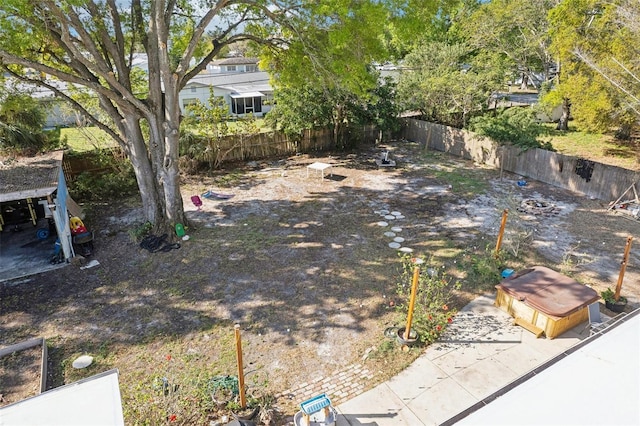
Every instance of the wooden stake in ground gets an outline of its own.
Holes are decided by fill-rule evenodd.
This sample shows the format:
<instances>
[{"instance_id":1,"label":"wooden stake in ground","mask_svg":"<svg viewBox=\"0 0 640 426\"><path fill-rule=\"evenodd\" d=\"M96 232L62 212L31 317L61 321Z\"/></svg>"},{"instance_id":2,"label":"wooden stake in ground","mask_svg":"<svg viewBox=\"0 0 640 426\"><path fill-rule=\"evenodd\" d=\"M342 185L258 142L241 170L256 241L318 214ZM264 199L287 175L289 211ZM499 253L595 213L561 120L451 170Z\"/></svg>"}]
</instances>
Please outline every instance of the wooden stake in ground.
<instances>
[{"instance_id":1,"label":"wooden stake in ground","mask_svg":"<svg viewBox=\"0 0 640 426\"><path fill-rule=\"evenodd\" d=\"M246 407L246 399L244 385L243 358L242 360L242 348L240 332L240 325L235 323L235 338L237 358L238 370L238 378L239 388L240 404L243 409L247 408Z\"/></svg>"},{"instance_id":2,"label":"wooden stake in ground","mask_svg":"<svg viewBox=\"0 0 640 426\"><path fill-rule=\"evenodd\" d=\"M626 267L633 237L628 235L622 262L621 263L621 267L618 279L614 296L615 302L620 298L620 294L623 280Z\"/></svg>"},{"instance_id":3,"label":"wooden stake in ground","mask_svg":"<svg viewBox=\"0 0 640 426\"><path fill-rule=\"evenodd\" d=\"M409 340L412 321L413 313L417 291L418 284L420 271L420 267L415 265L413 276L411 293L409 306L407 322L403 338L406 340Z\"/></svg>"},{"instance_id":4,"label":"wooden stake in ground","mask_svg":"<svg viewBox=\"0 0 640 426\"><path fill-rule=\"evenodd\" d=\"M498 238L495 251L495 256L498 256L501 246L505 227L507 219L508 213L508 209L504 209L501 222Z\"/></svg>"}]
</instances>

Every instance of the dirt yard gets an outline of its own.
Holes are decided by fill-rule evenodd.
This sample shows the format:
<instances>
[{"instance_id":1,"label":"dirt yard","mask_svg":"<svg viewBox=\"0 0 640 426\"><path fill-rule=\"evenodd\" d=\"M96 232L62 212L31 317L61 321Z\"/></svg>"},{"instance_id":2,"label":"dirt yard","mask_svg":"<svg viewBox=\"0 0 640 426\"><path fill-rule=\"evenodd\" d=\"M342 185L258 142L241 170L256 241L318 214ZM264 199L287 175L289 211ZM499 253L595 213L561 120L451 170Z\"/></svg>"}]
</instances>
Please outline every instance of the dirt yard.
<instances>
[{"instance_id":1,"label":"dirt yard","mask_svg":"<svg viewBox=\"0 0 640 426\"><path fill-rule=\"evenodd\" d=\"M504 250L519 257L512 262L515 267L535 262L560 270L599 290L616 285L627 235L639 238L640 222L606 210L608 202L589 199L533 181L518 187L519 176L504 175L440 153L422 151L416 144L396 143L385 146L398 166L380 169L375 163L384 147L349 154L315 157L303 155L270 162L248 163L240 170L229 170L207 177L187 178L182 192L190 223L186 231L190 238L173 251L150 253L131 241L130 231L142 221L137 205L116 200L91 207L86 224L97 232L94 257L101 265L83 270L73 265L0 288L0 347L32 337L45 337L50 345L49 385L54 386L114 367L119 369L126 418L145 416L152 403L139 396L157 377L193 375L234 374L233 323L241 324L245 364L255 385L276 394L316 377L326 376L355 363L367 362L375 377L368 386L385 379L417 356L417 352L373 355L380 350L384 330L398 320L398 314L389 305L393 301L400 264L398 249L388 247L394 238L384 235L395 226L402 245L463 282L459 305L492 287L475 285L468 272L469 260L494 247L503 209L510 209ZM640 249L634 245L626 273L623 290L633 307L640 303ZM68 367L76 356L87 353L94 356L94 365L86 371L75 371ZM209 191L234 196L227 199L203 199L200 210L191 202L191 197ZM332 175L322 179L318 171L305 168L315 160L331 164Z\"/></svg>"}]
</instances>

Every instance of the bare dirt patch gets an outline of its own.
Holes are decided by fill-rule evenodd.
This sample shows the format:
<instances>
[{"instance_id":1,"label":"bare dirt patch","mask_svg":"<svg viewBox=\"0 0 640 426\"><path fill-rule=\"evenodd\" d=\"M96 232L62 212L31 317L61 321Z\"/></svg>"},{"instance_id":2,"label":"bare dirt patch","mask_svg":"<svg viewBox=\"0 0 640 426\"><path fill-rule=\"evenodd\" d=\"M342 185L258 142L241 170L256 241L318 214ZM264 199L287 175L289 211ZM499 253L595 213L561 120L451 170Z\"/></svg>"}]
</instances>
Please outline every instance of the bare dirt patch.
<instances>
[{"instance_id":1,"label":"bare dirt patch","mask_svg":"<svg viewBox=\"0 0 640 426\"><path fill-rule=\"evenodd\" d=\"M180 249L154 254L133 243L128 233L142 220L138 206L117 200L93 207L87 224L96 231L94 257L101 265L84 271L72 266L33 277L19 285L5 284L0 290L0 346L31 336L45 336L50 344L50 386L80 378L67 365L77 353L92 353L95 363L80 374L90 375L114 367L119 369L126 418L153 418L153 410L164 413L178 409L159 396L153 384L164 377L187 383L187 373L201 377L234 373L233 323L241 323L247 369L254 389L276 394L321 377L326 377L361 362L374 374L362 385L369 388L402 368L419 354L419 350L398 352L385 345L384 330L399 320L389 301L393 300L400 266L398 251L387 246L392 240L383 234L393 226L401 227L402 245L432 259L432 263L465 283L458 304L492 288L477 288L461 265L468 256L481 255L494 244L503 209L510 208L509 225L513 238L504 248L521 252L515 266L534 262L567 272L599 289L614 286L627 234L638 238L639 223L606 211L606 203L589 199L533 181L519 188L517 175L499 178L499 172L438 153L426 152L410 142L387 145L398 167L380 169L375 164L383 148L314 158L304 155L279 160L251 163L208 176L184 178L183 196L190 223ZM622 292L637 306L640 293L637 250L633 250ZM542 200L555 206L554 214L539 215L516 211L524 199ZM305 167L315 161L333 164L333 176L323 179ZM227 199L205 199L198 210L190 198L210 191L234 195ZM379 211L400 212L403 218L385 219ZM289 413L299 400L280 402Z\"/></svg>"},{"instance_id":2,"label":"bare dirt patch","mask_svg":"<svg viewBox=\"0 0 640 426\"><path fill-rule=\"evenodd\" d=\"M4 356L0 357L0 407L6 405L11 404L36 395L40 394L42 351L41 345L21 350Z\"/></svg>"}]
</instances>

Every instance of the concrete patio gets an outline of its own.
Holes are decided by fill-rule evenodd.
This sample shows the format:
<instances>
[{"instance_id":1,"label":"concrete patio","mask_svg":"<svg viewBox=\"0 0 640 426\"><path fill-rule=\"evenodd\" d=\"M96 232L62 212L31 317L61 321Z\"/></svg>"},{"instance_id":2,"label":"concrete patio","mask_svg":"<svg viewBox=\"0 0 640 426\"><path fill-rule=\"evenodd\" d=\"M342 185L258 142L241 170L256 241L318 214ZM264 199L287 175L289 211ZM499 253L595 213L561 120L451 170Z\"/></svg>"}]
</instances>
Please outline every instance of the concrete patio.
<instances>
[{"instance_id":1,"label":"concrete patio","mask_svg":"<svg viewBox=\"0 0 640 426\"><path fill-rule=\"evenodd\" d=\"M509 384L524 374L590 336L586 322L554 339L539 338L523 328L513 325L513 319L505 312L493 306L494 295L486 295L476 299L460 311L444 336L436 343L428 347L424 354L399 375L367 392L336 407L339 414L337 424L341 426L434 425L443 423Z\"/></svg>"}]
</instances>

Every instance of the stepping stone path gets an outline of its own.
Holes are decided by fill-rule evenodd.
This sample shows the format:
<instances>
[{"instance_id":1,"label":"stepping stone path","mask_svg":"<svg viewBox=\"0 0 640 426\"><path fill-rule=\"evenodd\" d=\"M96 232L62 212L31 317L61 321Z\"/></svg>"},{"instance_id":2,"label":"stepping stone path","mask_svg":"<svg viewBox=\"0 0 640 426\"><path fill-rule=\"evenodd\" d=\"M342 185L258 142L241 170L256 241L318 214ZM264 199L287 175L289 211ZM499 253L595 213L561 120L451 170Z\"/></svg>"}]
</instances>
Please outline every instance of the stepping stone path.
<instances>
[{"instance_id":1,"label":"stepping stone path","mask_svg":"<svg viewBox=\"0 0 640 426\"><path fill-rule=\"evenodd\" d=\"M393 226L390 231L385 231L383 236L394 239L388 245L390 248L398 250L404 253L412 253L413 249L409 247L401 246L405 242L405 238L396 235L402 231L402 228L398 226ZM375 210L374 213L386 220L377 222L377 225L381 227L388 227L390 223L387 221L393 221L403 219L406 217L399 211L391 211L384 209L380 210Z\"/></svg>"}]
</instances>

